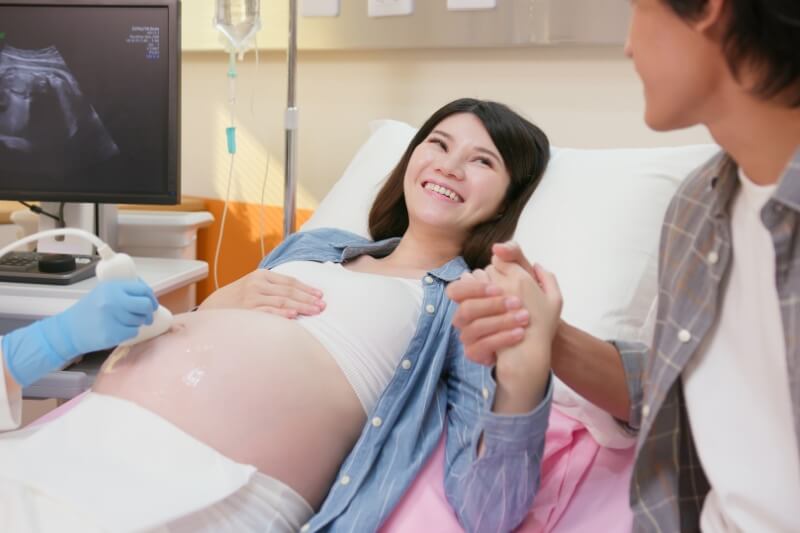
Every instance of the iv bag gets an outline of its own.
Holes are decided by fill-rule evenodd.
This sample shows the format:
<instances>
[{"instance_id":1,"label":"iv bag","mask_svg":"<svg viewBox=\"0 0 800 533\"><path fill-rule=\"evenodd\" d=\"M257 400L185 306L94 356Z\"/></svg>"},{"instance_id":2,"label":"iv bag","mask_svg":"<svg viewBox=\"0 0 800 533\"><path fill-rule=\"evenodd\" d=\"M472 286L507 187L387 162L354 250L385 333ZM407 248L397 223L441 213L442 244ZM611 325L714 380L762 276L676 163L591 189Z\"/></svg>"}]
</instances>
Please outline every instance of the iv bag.
<instances>
[{"instance_id":1,"label":"iv bag","mask_svg":"<svg viewBox=\"0 0 800 533\"><path fill-rule=\"evenodd\" d=\"M260 0L216 0L214 24L224 37L226 48L230 51L242 54L250 47L257 32L261 27L260 16Z\"/></svg>"}]
</instances>

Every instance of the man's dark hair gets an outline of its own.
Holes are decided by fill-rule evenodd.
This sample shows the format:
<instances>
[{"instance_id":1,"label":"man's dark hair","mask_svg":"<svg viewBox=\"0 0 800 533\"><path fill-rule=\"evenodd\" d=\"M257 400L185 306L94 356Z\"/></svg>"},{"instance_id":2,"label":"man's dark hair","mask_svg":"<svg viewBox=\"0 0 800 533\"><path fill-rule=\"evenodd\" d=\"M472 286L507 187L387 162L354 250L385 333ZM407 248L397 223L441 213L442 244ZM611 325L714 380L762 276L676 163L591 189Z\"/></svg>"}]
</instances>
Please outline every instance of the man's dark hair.
<instances>
[{"instance_id":1,"label":"man's dark hair","mask_svg":"<svg viewBox=\"0 0 800 533\"><path fill-rule=\"evenodd\" d=\"M473 114L481 121L497 149L510 176L510 183L497 216L474 227L463 244L461 255L471 268L483 268L490 263L492 244L506 241L512 237L520 215L528 200L540 181L550 158L549 140L542 130L506 106L496 102L467 98L463 98L449 103L435 112L416 133L396 167L391 172L386 182L378 194L369 214L369 228L371 237L376 240L403 236L409 223L403 188L404 178L409 161L414 150L442 120L454 114L463 113Z\"/></svg>"},{"instance_id":2,"label":"man's dark hair","mask_svg":"<svg viewBox=\"0 0 800 533\"><path fill-rule=\"evenodd\" d=\"M743 63L749 63L756 67L758 76L754 89L754 93L764 98L782 97L792 107L800 107L800 0L727 0L723 9L723 16L726 24L722 39L722 45L729 67L736 78ZM708 0L662 0L684 19L690 20L700 17L708 6Z\"/></svg>"}]
</instances>

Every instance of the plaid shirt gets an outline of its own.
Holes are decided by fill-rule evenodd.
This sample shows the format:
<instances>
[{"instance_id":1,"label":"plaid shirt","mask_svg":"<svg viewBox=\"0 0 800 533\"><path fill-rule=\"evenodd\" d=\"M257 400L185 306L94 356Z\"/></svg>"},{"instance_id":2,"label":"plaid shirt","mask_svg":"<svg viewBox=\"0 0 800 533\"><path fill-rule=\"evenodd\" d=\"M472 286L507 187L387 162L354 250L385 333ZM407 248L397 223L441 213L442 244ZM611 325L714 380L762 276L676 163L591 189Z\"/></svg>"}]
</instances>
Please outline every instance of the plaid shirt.
<instances>
[{"instance_id":1,"label":"plaid shirt","mask_svg":"<svg viewBox=\"0 0 800 533\"><path fill-rule=\"evenodd\" d=\"M634 531L671 533L699 531L702 506L710 487L697 455L687 413L680 374L703 343L719 313L722 283L730 270L732 253L729 204L739 184L736 163L726 154L720 154L698 170L683 184L669 206L662 231L657 321L652 350L640 344L616 342L626 371L631 401L630 425L640 430L630 496L635 517ZM782 176L776 191L761 212L761 219L771 234L776 252L776 282L782 318L795 430L800 448L800 293L800 155L799 149Z\"/></svg>"}]
</instances>

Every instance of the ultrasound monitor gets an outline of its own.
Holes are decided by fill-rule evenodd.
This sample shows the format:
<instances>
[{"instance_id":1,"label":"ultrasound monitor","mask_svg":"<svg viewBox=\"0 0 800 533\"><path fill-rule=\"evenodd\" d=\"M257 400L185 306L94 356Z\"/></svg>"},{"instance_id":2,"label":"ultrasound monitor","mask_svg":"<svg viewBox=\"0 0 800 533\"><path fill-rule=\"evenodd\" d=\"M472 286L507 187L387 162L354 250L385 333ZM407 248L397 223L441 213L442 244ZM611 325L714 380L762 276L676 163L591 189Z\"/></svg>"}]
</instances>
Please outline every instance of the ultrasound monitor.
<instances>
[{"instance_id":1,"label":"ultrasound monitor","mask_svg":"<svg viewBox=\"0 0 800 533\"><path fill-rule=\"evenodd\" d=\"M0 200L43 201L42 207L57 215L65 202L76 203L67 205L67 224L97 229L98 221L92 218L96 204L176 204L180 196L179 111L180 59L179 0L54 0L48 1L0 0Z\"/></svg>"}]
</instances>

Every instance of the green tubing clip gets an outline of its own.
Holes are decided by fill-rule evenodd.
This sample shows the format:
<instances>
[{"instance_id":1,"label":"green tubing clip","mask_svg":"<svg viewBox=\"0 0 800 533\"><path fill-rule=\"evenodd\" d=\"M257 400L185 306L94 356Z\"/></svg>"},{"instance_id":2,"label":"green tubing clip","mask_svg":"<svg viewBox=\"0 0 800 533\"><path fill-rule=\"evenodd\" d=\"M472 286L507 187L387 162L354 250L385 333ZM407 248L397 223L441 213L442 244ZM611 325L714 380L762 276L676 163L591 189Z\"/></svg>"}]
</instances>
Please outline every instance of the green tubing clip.
<instances>
[{"instance_id":1,"label":"green tubing clip","mask_svg":"<svg viewBox=\"0 0 800 533\"><path fill-rule=\"evenodd\" d=\"M237 76L236 65L236 61L235 54L231 53L229 57L229 64L228 77L231 78L236 78Z\"/></svg>"},{"instance_id":2,"label":"green tubing clip","mask_svg":"<svg viewBox=\"0 0 800 533\"><path fill-rule=\"evenodd\" d=\"M235 137L236 130L235 126L226 128L227 144L228 151L231 155L236 153L236 135Z\"/></svg>"}]
</instances>

